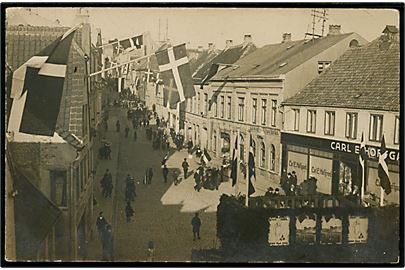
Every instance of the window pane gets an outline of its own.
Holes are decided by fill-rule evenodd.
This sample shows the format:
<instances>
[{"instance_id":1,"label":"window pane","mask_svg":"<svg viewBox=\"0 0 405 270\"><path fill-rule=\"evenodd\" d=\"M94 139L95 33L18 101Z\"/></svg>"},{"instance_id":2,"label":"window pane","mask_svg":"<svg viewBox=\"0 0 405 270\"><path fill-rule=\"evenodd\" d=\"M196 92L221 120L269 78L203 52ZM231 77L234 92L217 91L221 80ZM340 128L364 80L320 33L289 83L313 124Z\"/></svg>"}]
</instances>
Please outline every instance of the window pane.
<instances>
[{"instance_id":1,"label":"window pane","mask_svg":"<svg viewBox=\"0 0 405 270\"><path fill-rule=\"evenodd\" d=\"M267 107L267 100L263 99L262 100L262 117L261 115L262 121L262 125L265 125L266 123Z\"/></svg>"},{"instance_id":2,"label":"window pane","mask_svg":"<svg viewBox=\"0 0 405 270\"><path fill-rule=\"evenodd\" d=\"M399 139L400 133L399 135L400 128L400 124L399 117L395 117L395 123L394 138L394 144L399 144Z\"/></svg>"}]
</instances>

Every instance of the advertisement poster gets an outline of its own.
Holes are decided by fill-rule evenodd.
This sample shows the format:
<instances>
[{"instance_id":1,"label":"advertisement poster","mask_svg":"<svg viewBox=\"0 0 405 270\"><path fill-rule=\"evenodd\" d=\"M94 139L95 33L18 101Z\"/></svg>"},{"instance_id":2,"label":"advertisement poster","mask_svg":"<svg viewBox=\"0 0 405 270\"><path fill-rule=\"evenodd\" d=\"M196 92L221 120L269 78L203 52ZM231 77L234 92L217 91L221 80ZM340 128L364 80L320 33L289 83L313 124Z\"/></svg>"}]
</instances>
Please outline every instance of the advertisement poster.
<instances>
[{"instance_id":1,"label":"advertisement poster","mask_svg":"<svg viewBox=\"0 0 405 270\"><path fill-rule=\"evenodd\" d=\"M317 180L317 191L322 193L325 194L331 194L332 186L332 160L330 159L322 158L320 157L310 156L310 170L309 174L310 176L314 176Z\"/></svg>"},{"instance_id":2,"label":"advertisement poster","mask_svg":"<svg viewBox=\"0 0 405 270\"><path fill-rule=\"evenodd\" d=\"M341 244L342 242L342 220L338 218L334 217L327 217L323 216L321 220L321 235L320 242L323 244Z\"/></svg>"},{"instance_id":3,"label":"advertisement poster","mask_svg":"<svg viewBox=\"0 0 405 270\"><path fill-rule=\"evenodd\" d=\"M307 163L308 156L305 154L288 151L288 163L287 172L290 172L295 171L297 176L297 184L299 184L304 181L307 177L308 164Z\"/></svg>"},{"instance_id":4,"label":"advertisement poster","mask_svg":"<svg viewBox=\"0 0 405 270\"><path fill-rule=\"evenodd\" d=\"M365 243L367 242L368 234L368 219L367 217L355 216L349 216L349 227L348 242L351 243Z\"/></svg>"},{"instance_id":5,"label":"advertisement poster","mask_svg":"<svg viewBox=\"0 0 405 270\"><path fill-rule=\"evenodd\" d=\"M269 220L269 230L268 241L271 247L272 246L278 246L289 245L289 228L290 218L288 217L270 217Z\"/></svg>"},{"instance_id":6,"label":"advertisement poster","mask_svg":"<svg viewBox=\"0 0 405 270\"><path fill-rule=\"evenodd\" d=\"M301 216L296 218L296 241L298 242L310 244L314 244L316 241L316 216L314 215L310 217L308 216Z\"/></svg>"}]
</instances>

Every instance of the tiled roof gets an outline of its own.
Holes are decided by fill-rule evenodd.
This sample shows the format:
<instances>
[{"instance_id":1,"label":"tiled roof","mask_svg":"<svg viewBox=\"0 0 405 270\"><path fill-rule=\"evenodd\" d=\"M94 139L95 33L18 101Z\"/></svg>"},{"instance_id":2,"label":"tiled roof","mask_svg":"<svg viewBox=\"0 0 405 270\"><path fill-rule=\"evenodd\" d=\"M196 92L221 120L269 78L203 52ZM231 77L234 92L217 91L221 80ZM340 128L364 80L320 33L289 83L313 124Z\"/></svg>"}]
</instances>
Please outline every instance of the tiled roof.
<instances>
[{"instance_id":1,"label":"tiled roof","mask_svg":"<svg viewBox=\"0 0 405 270\"><path fill-rule=\"evenodd\" d=\"M312 40L303 40L267 45L258 49L252 53L234 63L237 67L229 67L222 70L215 76L213 80L220 80L226 77L255 77L285 74L306 61L323 51L327 49L351 35L353 33L346 33L348 34L332 35Z\"/></svg>"},{"instance_id":2,"label":"tiled roof","mask_svg":"<svg viewBox=\"0 0 405 270\"><path fill-rule=\"evenodd\" d=\"M327 70L298 93L284 102L285 105L320 106L326 106L347 108L368 109L398 111L400 99L399 80L400 63L399 44L395 42L384 41L383 37L381 37L365 46L349 50L334 62Z\"/></svg>"},{"instance_id":3,"label":"tiled roof","mask_svg":"<svg viewBox=\"0 0 405 270\"><path fill-rule=\"evenodd\" d=\"M193 74L193 78L196 83L201 82L206 76L212 64L218 63L227 64L232 64L244 57L252 53L256 50L256 46L252 43L242 44L234 46L224 50L212 59L211 61L207 62L202 66Z\"/></svg>"}]
</instances>

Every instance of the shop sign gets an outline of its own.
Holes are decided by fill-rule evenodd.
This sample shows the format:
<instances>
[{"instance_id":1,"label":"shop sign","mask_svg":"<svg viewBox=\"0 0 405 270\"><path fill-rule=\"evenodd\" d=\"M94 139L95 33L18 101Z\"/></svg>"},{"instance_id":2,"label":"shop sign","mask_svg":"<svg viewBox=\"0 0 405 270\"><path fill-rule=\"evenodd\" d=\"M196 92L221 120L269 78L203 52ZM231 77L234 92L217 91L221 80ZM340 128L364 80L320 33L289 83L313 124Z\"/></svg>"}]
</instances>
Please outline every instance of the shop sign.
<instances>
[{"instance_id":1,"label":"shop sign","mask_svg":"<svg viewBox=\"0 0 405 270\"><path fill-rule=\"evenodd\" d=\"M365 243L367 242L368 234L368 218L366 217L354 216L349 216L349 225L348 242L353 244L356 243Z\"/></svg>"},{"instance_id":2,"label":"shop sign","mask_svg":"<svg viewBox=\"0 0 405 270\"><path fill-rule=\"evenodd\" d=\"M348 153L352 153L358 155L359 155L360 151L360 145L346 142L335 141L331 141L330 144L330 149L334 151L338 151ZM372 146L367 146L366 144L365 149L366 153L368 154L369 158L377 159L380 155L380 150L378 147ZM393 161L399 161L399 151L397 150L388 149L388 158Z\"/></svg>"},{"instance_id":3,"label":"shop sign","mask_svg":"<svg viewBox=\"0 0 405 270\"><path fill-rule=\"evenodd\" d=\"M290 218L288 217L270 217L269 220L269 226L268 243L272 246L278 246L289 245L289 228Z\"/></svg>"}]
</instances>

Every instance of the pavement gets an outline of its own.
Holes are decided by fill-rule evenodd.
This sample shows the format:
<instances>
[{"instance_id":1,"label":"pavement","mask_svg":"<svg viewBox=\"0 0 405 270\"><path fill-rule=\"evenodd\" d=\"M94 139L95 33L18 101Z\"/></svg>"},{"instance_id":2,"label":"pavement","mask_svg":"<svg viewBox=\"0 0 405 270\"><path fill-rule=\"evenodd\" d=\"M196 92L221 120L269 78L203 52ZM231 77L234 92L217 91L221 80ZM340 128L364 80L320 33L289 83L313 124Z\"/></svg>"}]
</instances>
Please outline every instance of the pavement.
<instances>
[{"instance_id":1,"label":"pavement","mask_svg":"<svg viewBox=\"0 0 405 270\"><path fill-rule=\"evenodd\" d=\"M114 243L114 261L132 261L183 262L191 260L192 249L212 249L220 246L216 236L216 208L222 193L231 194L235 191L230 182L222 183L218 190L211 191L203 189L199 192L194 190L194 180L191 172L198 166L194 159L189 159L190 169L189 177L176 186L172 184L173 180L169 173L169 183L164 183L162 174L161 161L168 151L152 150L151 142L147 140L144 128L137 128L138 139L135 143L133 139L133 129L126 117L126 110L114 108L110 111L109 124L110 130L106 132L106 139L112 142L112 160L98 160L94 189L94 194L98 203L94 210L94 231L96 231L95 222L99 212L103 210L104 216L113 227ZM136 186L136 198L132 205L135 212L131 222L127 224L125 214L125 179L128 173L135 178ZM88 244L86 261L99 261L102 257L101 242L96 232ZM107 168L112 172L114 188L112 198L104 198L101 194L101 190L99 182ZM183 159L188 156L186 150L178 151L172 150L167 163L169 170L180 169ZM200 235L202 240L193 241L191 219L198 210L202 223ZM152 167L154 174L151 185L145 185L141 182L148 167ZM154 241L155 249L153 258L148 257L147 249L149 241ZM118 118L121 123L121 133L115 132L115 123ZM130 134L127 139L124 135L124 129L127 123L130 128Z\"/></svg>"}]
</instances>

